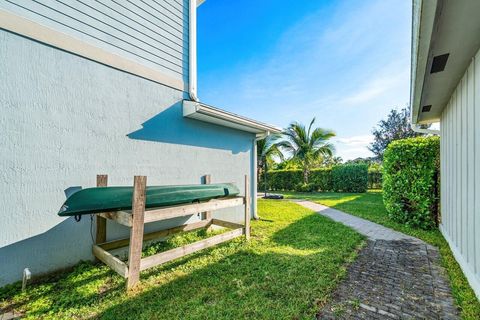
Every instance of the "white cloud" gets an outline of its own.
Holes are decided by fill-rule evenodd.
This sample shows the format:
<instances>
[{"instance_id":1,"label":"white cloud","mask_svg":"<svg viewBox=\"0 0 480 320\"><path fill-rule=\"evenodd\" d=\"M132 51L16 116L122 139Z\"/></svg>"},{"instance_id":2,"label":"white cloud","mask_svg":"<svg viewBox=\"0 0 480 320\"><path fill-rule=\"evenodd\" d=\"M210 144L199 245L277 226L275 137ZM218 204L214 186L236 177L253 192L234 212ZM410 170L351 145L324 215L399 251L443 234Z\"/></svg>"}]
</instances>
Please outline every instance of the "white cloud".
<instances>
[{"instance_id":1,"label":"white cloud","mask_svg":"<svg viewBox=\"0 0 480 320\"><path fill-rule=\"evenodd\" d=\"M349 105L357 105L365 103L371 101L380 96L386 92L393 87L393 83L392 79L375 79L362 88L343 98L342 103Z\"/></svg>"},{"instance_id":2,"label":"white cloud","mask_svg":"<svg viewBox=\"0 0 480 320\"><path fill-rule=\"evenodd\" d=\"M373 136L371 135L358 135L360 136L344 137L337 137L333 139L333 141L339 144L345 145L348 146L359 146L367 145L373 141Z\"/></svg>"},{"instance_id":3,"label":"white cloud","mask_svg":"<svg viewBox=\"0 0 480 320\"><path fill-rule=\"evenodd\" d=\"M335 145L336 149L336 155L341 157L345 161L354 159L360 157L369 157L373 154L366 148L373 140L373 136L369 135L357 135L359 136L341 137L336 137L332 139Z\"/></svg>"},{"instance_id":4,"label":"white cloud","mask_svg":"<svg viewBox=\"0 0 480 320\"><path fill-rule=\"evenodd\" d=\"M400 87L408 86L409 82L409 70L404 67L406 64L405 62L401 63L396 63L385 66L381 69L364 85L360 89L348 94L343 98L342 103L349 105L356 105L365 103L396 90Z\"/></svg>"}]
</instances>

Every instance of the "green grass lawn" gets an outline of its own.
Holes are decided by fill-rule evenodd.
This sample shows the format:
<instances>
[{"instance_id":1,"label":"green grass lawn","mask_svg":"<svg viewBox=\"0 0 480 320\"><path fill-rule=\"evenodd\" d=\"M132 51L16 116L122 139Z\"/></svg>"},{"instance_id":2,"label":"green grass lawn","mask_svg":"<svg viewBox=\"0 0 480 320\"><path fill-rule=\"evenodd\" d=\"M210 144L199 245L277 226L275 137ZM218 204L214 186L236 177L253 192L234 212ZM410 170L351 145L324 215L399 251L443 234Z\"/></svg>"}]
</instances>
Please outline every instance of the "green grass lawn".
<instances>
[{"instance_id":1,"label":"green grass lawn","mask_svg":"<svg viewBox=\"0 0 480 320\"><path fill-rule=\"evenodd\" d=\"M0 289L0 311L14 310L23 313L26 319L88 319L92 318L115 319L298 319L311 319L326 301L340 279L344 276L346 264L352 261L364 238L354 231L293 203L277 201L259 201L259 210L262 220L252 222L252 238L248 243L242 238L199 252L142 273L140 286L128 295L124 292L125 280L103 265L86 262L78 264L71 272L59 274L29 287L25 293L21 293L19 284ZM188 234L171 238L166 244L150 246L147 250L148 254L194 241L206 236L206 232L193 232Z\"/></svg>"},{"instance_id":2,"label":"green grass lawn","mask_svg":"<svg viewBox=\"0 0 480 320\"><path fill-rule=\"evenodd\" d=\"M351 214L377 223L391 228L404 233L421 239L439 248L442 258L442 264L447 269L451 284L453 293L458 306L461 310L462 318L467 319L480 319L480 304L462 272L451 251L446 241L438 230L424 231L426 230L415 229L393 221L389 219L383 203L381 190L372 190L364 194L342 193L306 193L284 192L285 198L307 199Z\"/></svg>"}]
</instances>

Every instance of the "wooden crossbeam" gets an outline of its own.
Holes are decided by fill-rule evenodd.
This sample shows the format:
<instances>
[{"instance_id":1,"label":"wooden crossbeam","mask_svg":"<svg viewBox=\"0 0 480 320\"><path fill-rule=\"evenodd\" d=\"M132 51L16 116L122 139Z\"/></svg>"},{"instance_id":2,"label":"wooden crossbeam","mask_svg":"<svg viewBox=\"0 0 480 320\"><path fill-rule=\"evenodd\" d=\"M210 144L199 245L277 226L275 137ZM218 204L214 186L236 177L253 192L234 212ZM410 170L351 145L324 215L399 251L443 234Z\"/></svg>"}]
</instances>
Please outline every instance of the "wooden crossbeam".
<instances>
[{"instance_id":1,"label":"wooden crossbeam","mask_svg":"<svg viewBox=\"0 0 480 320\"><path fill-rule=\"evenodd\" d=\"M213 222L210 220L204 220L194 223L186 224L167 229L144 234L143 239L145 241L156 239L169 236L178 233L191 231L201 229L209 226ZM124 238L126 239L121 239L103 243L98 245L105 250L111 250L128 246L130 242L130 238Z\"/></svg>"},{"instance_id":2,"label":"wooden crossbeam","mask_svg":"<svg viewBox=\"0 0 480 320\"><path fill-rule=\"evenodd\" d=\"M202 212L214 211L215 210L222 209L244 204L244 197L232 197L234 198L218 199L213 199L207 202L195 203L184 205L172 206L154 209L146 209L144 219L144 223L149 223L161 220L171 219L172 218L196 214ZM113 220L120 224L131 227L132 225L132 215L130 211L116 211L114 212L110 212L100 213L99 215L105 218Z\"/></svg>"},{"instance_id":3,"label":"wooden crossbeam","mask_svg":"<svg viewBox=\"0 0 480 320\"><path fill-rule=\"evenodd\" d=\"M150 256L142 259L140 263L140 272L147 269L167 262L203 249L207 248L243 235L244 228L241 228L230 231L190 244Z\"/></svg>"},{"instance_id":4,"label":"wooden crossbeam","mask_svg":"<svg viewBox=\"0 0 480 320\"><path fill-rule=\"evenodd\" d=\"M233 197L235 198L220 199L213 199L207 202L196 203L185 205L174 206L149 210L146 212L145 219L145 223L174 218L177 217L195 214L202 212L218 210L219 209L227 208L243 204L243 197Z\"/></svg>"},{"instance_id":5,"label":"wooden crossbeam","mask_svg":"<svg viewBox=\"0 0 480 320\"><path fill-rule=\"evenodd\" d=\"M244 228L244 225L227 221L216 219L212 219L212 224L215 225L231 229Z\"/></svg>"},{"instance_id":6,"label":"wooden crossbeam","mask_svg":"<svg viewBox=\"0 0 480 320\"><path fill-rule=\"evenodd\" d=\"M126 264L122 261L110 253L99 246L94 244L92 250L95 257L106 264L120 275L125 278L128 277L128 268Z\"/></svg>"},{"instance_id":7,"label":"wooden crossbeam","mask_svg":"<svg viewBox=\"0 0 480 320\"><path fill-rule=\"evenodd\" d=\"M97 214L98 215L104 218L108 219L113 220L118 223L128 227L132 227L132 216L131 212L123 211L116 211L114 212L105 212Z\"/></svg>"}]
</instances>

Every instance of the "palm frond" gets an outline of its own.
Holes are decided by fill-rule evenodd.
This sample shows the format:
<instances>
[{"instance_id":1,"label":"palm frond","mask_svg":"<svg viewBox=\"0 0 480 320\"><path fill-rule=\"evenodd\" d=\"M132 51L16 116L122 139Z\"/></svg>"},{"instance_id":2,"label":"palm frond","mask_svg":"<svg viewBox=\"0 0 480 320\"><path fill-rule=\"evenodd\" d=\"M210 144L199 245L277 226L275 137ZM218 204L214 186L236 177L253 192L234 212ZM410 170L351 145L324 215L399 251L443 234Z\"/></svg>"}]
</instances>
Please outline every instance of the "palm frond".
<instances>
[{"instance_id":1,"label":"palm frond","mask_svg":"<svg viewBox=\"0 0 480 320\"><path fill-rule=\"evenodd\" d=\"M326 143L319 147L313 152L313 154L315 158L321 156L332 156L335 150L335 147L330 143Z\"/></svg>"},{"instance_id":2,"label":"palm frond","mask_svg":"<svg viewBox=\"0 0 480 320\"><path fill-rule=\"evenodd\" d=\"M311 121L309 126L308 129L307 136L310 137L312 136L310 134L311 130L311 129L316 119L315 116Z\"/></svg>"},{"instance_id":3,"label":"palm frond","mask_svg":"<svg viewBox=\"0 0 480 320\"><path fill-rule=\"evenodd\" d=\"M264 139L257 141L257 158L261 159L265 159L275 157L281 158L279 159L284 160L284 156L280 149L278 148L277 143L279 136L277 135L271 135L273 136L269 136Z\"/></svg>"},{"instance_id":4,"label":"palm frond","mask_svg":"<svg viewBox=\"0 0 480 320\"><path fill-rule=\"evenodd\" d=\"M333 154L334 148L332 144L327 141L336 135L333 131L320 128L313 128L316 120L314 117L310 122L307 128L302 124L297 122L292 122L282 133L283 139L276 143L277 147L291 154L295 158L302 161L306 165L320 155L329 156Z\"/></svg>"},{"instance_id":5,"label":"palm frond","mask_svg":"<svg viewBox=\"0 0 480 320\"><path fill-rule=\"evenodd\" d=\"M287 140L284 140L277 143L277 147L283 149L287 152L295 154L297 148L296 147L291 141Z\"/></svg>"},{"instance_id":6,"label":"palm frond","mask_svg":"<svg viewBox=\"0 0 480 320\"><path fill-rule=\"evenodd\" d=\"M314 148L320 147L322 145L327 141L336 135L333 131L320 128L316 128L313 132L310 139L310 145Z\"/></svg>"}]
</instances>

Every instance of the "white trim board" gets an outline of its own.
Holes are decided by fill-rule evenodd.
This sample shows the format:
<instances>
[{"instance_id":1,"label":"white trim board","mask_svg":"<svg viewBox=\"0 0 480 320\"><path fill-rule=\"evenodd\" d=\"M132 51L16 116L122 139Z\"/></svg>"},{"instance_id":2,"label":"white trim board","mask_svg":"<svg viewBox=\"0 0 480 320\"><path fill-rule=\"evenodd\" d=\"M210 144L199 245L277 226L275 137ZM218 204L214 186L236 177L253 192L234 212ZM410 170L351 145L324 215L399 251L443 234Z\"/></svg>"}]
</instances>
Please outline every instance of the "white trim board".
<instances>
[{"instance_id":1,"label":"white trim board","mask_svg":"<svg viewBox=\"0 0 480 320\"><path fill-rule=\"evenodd\" d=\"M147 79L182 91L188 91L188 84L183 81L152 69L132 60L110 52L87 43L74 37L45 26L0 8L0 28L7 30L69 52L106 65Z\"/></svg>"},{"instance_id":2,"label":"white trim board","mask_svg":"<svg viewBox=\"0 0 480 320\"><path fill-rule=\"evenodd\" d=\"M442 224L440 224L439 228L441 232L448 244L456 260L459 264L468 282L472 288L476 295L479 300L480 298L480 282L477 278L467 262L458 250L444 229Z\"/></svg>"},{"instance_id":3,"label":"white trim board","mask_svg":"<svg viewBox=\"0 0 480 320\"><path fill-rule=\"evenodd\" d=\"M254 133L258 135L261 135L273 133L280 133L282 129L251 119L220 109L195 101L183 100L183 116L189 118L228 127L247 132Z\"/></svg>"}]
</instances>

